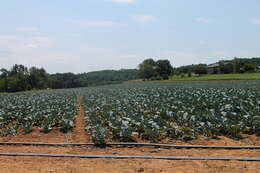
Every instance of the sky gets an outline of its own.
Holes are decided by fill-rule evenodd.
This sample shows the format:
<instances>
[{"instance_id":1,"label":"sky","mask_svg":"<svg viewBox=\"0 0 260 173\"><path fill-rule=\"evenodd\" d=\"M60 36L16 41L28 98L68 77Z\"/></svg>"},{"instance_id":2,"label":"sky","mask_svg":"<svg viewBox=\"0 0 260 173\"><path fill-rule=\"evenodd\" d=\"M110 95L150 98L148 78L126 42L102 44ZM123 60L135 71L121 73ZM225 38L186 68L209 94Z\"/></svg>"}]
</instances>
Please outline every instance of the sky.
<instances>
[{"instance_id":1,"label":"sky","mask_svg":"<svg viewBox=\"0 0 260 173\"><path fill-rule=\"evenodd\" d=\"M78 73L108 69L137 68L139 63L148 58L159 59L169 59L174 67L185 65L201 63L213 63L219 60L237 57L260 57L260 0L254 0L72 0L1 0L0 11L0 68L9 68L15 64L22 64L29 67L33 66L45 68L49 73L64 72L71 72Z\"/></svg>"}]
</instances>

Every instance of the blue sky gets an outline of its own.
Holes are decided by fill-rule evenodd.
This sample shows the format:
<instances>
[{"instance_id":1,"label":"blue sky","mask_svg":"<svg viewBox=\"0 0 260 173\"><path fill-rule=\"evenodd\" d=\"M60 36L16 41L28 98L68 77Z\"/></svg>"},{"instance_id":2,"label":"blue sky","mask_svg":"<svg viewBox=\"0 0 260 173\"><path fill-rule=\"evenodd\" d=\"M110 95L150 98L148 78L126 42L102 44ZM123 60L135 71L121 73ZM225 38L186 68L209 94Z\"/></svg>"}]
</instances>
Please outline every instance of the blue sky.
<instances>
[{"instance_id":1,"label":"blue sky","mask_svg":"<svg viewBox=\"0 0 260 173\"><path fill-rule=\"evenodd\" d=\"M16 63L31 66L44 67L49 73L62 72L72 72L76 73L107 69L136 68L140 62L147 58L162 59L169 59L173 66L178 66L196 63L211 63L223 59L230 59L234 57L260 57L260 0L156 0L43 0L1 0L0 13L0 19L2 23L0 29L0 67L9 68Z\"/></svg>"}]
</instances>

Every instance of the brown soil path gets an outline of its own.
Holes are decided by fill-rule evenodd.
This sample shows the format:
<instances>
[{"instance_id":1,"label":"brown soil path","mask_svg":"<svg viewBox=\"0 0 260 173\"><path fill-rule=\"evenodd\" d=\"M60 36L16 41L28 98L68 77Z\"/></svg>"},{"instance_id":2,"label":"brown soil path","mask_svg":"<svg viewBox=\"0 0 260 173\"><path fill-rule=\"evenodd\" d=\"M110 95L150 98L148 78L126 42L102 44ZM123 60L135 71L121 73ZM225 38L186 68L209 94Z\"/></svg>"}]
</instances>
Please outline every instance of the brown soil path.
<instances>
[{"instance_id":1,"label":"brown soil path","mask_svg":"<svg viewBox=\"0 0 260 173\"><path fill-rule=\"evenodd\" d=\"M109 173L107 172L116 173L141 173L139 172L147 173L260 173L260 166L259 162L249 162L227 161L177 161L155 160L126 160L104 159L94 159L86 160L88 159L62 158L53 158L31 157L21 157L17 158L9 157L0 157L0 173Z\"/></svg>"},{"instance_id":2,"label":"brown soil path","mask_svg":"<svg viewBox=\"0 0 260 173\"><path fill-rule=\"evenodd\" d=\"M78 99L78 108L77 115L75 117L75 121L74 119L75 126L72 132L67 135L70 137L69 143L86 143L91 142L91 138L87 131L85 130L86 128L86 122L84 118L85 114L85 112L84 107L83 107L81 102L82 98L80 96Z\"/></svg>"}]
</instances>

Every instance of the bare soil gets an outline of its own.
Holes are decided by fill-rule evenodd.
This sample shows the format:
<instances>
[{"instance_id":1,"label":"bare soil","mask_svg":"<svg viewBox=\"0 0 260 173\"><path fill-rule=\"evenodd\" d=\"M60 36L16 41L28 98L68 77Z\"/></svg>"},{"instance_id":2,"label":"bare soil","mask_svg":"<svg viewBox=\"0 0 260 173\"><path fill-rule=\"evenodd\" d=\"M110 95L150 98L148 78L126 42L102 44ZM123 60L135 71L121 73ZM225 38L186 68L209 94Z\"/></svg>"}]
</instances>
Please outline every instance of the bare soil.
<instances>
[{"instance_id":1,"label":"bare soil","mask_svg":"<svg viewBox=\"0 0 260 173\"><path fill-rule=\"evenodd\" d=\"M67 142L70 143L68 142L76 143L86 143L91 142L91 138L89 134L87 133L85 129L86 127L86 121L84 119L85 112L84 109L80 103L80 97L78 100L78 110L77 114L75 118L75 127L71 133L68 133L69 138L70 136L70 141Z\"/></svg>"},{"instance_id":2,"label":"bare soil","mask_svg":"<svg viewBox=\"0 0 260 173\"><path fill-rule=\"evenodd\" d=\"M179 173L209 173L238 172L245 173L243 172L255 173L260 172L260 163L258 162L221 161L178 161L156 160L124 159L89 159L67 158L26 157L0 157L0 173L34 173L38 172L43 173L78 173L95 172L99 173L104 172L110 172L117 173L122 172L126 173L139 172L143 172L156 173L160 172ZM106 148L84 147L60 147L38 146L0 146L0 152L40 153L65 154L90 154L137 155L170 156L202 156L235 157L260 157L260 150L220 150L198 149L169 149L150 147L110 147ZM28 134L19 134L16 136L0 137L0 142L35 142L58 143L78 143L91 142L91 137L85 130L84 109L79 105L79 110L75 119L75 127L72 132L65 134L60 132L59 129L54 129L49 133L45 134L34 128L32 132ZM221 136L219 140L212 139L208 140L203 138L187 142L172 140L165 140L161 142L163 143L193 145L223 145L227 146L236 145L260 145L260 137L253 135L244 135L244 140L235 140Z\"/></svg>"},{"instance_id":3,"label":"bare soil","mask_svg":"<svg viewBox=\"0 0 260 173\"><path fill-rule=\"evenodd\" d=\"M218 161L176 161L154 160L133 160L93 159L89 160L68 158L70 159L60 158L24 157L17 158L9 157L0 158L0 173L94 173L105 173L109 172L114 173L136 173L140 172L151 173L214 173L258 173L260 167L259 163L255 162L240 162L234 161L230 162Z\"/></svg>"}]
</instances>

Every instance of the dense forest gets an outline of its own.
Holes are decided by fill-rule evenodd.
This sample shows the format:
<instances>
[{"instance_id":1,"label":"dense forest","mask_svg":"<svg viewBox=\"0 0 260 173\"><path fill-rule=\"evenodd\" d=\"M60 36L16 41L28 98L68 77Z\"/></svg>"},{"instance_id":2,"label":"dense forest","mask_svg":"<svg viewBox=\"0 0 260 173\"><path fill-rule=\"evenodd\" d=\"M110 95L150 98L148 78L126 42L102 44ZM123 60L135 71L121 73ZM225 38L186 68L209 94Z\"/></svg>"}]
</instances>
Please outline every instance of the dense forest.
<instances>
[{"instance_id":1,"label":"dense forest","mask_svg":"<svg viewBox=\"0 0 260 173\"><path fill-rule=\"evenodd\" d=\"M84 73L80 74L66 73L48 74L45 69L41 68L32 67L28 68L22 65L15 64L10 70L4 69L0 69L0 92L13 92L29 90L38 89L47 89L45 88L60 89L69 88L84 87L96 85L108 84L115 83L120 83L124 81L136 79L138 78L138 71L135 69L110 70L99 71L95 72Z\"/></svg>"}]
</instances>

